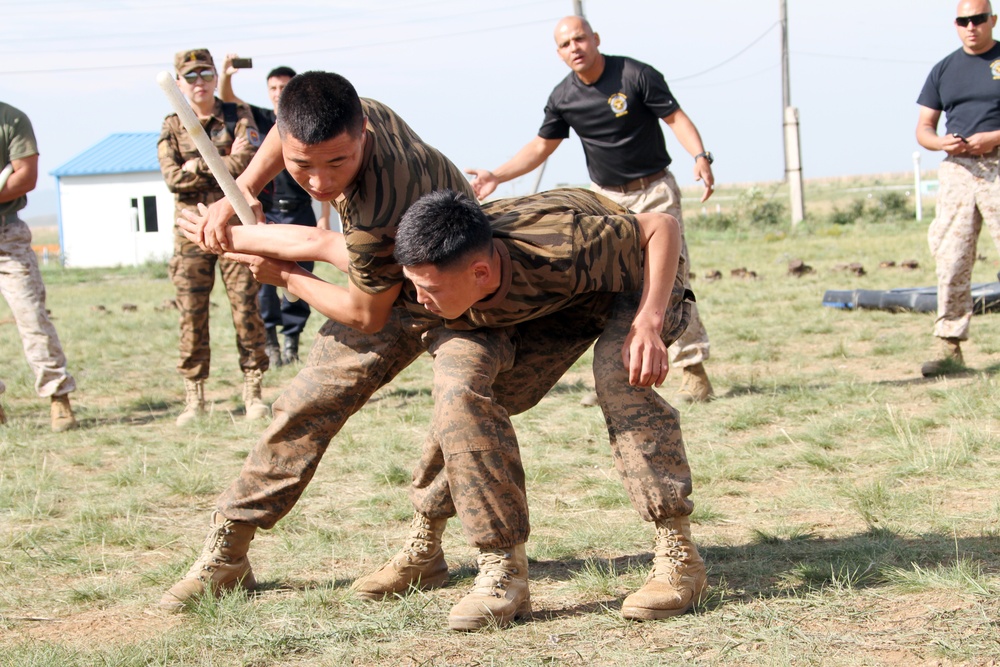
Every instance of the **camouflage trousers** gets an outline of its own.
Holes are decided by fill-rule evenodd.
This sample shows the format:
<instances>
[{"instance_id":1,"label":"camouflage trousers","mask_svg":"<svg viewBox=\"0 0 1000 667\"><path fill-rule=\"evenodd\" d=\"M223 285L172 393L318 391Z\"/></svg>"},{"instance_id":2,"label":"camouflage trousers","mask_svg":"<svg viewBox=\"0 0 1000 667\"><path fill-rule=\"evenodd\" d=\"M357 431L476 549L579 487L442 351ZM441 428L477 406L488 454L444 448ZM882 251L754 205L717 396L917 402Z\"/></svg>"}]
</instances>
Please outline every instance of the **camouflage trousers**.
<instances>
[{"instance_id":1,"label":"camouflage trousers","mask_svg":"<svg viewBox=\"0 0 1000 667\"><path fill-rule=\"evenodd\" d=\"M226 289L235 330L240 369L244 371L259 369L266 372L269 363L265 348L266 334L256 298L260 286L248 268L234 261L206 253L182 236L175 234L173 255L169 263L169 275L176 289L176 300L180 315L180 358L176 369L183 377L190 380L204 380L209 376L211 351L209 328L210 297L215 281L215 267L217 263Z\"/></svg>"},{"instance_id":2,"label":"camouflage trousers","mask_svg":"<svg viewBox=\"0 0 1000 667\"><path fill-rule=\"evenodd\" d=\"M218 508L229 519L270 528L291 510L312 478L330 442L347 420L378 390L427 350L434 358L434 430L454 444L446 449L447 474L455 489L458 512L475 547L497 548L526 541L529 528L523 473L517 443L507 411L493 400L492 384L497 376L514 365L515 329L484 329L468 332L447 330L436 323L418 323L401 308L394 308L389 322L377 333L367 335L333 321L323 324L305 366L273 405L273 420L249 455L237 480L219 497Z\"/></svg>"},{"instance_id":3,"label":"camouflage trousers","mask_svg":"<svg viewBox=\"0 0 1000 667\"><path fill-rule=\"evenodd\" d=\"M667 169L665 176L652 182L644 189L623 193L620 189L608 188L592 183L591 189L636 213L653 212L667 213L675 217L680 225L682 239L681 262L679 270L685 285L689 285L690 262L684 234L684 225L681 207L681 193L672 173ZM700 317L696 304L691 303L691 319L688 328L668 350L670 366L680 368L698 364L708 359L710 354L710 345L707 332Z\"/></svg>"},{"instance_id":4,"label":"camouflage trousers","mask_svg":"<svg viewBox=\"0 0 1000 667\"><path fill-rule=\"evenodd\" d=\"M46 311L46 292L31 243L31 232L27 225L19 219L14 219L0 225L0 292L10 307L19 332L27 361L35 377L35 390L41 398L67 394L76 389L75 379L66 371L66 360L58 335ZM4 392L5 386L0 381L0 393Z\"/></svg>"},{"instance_id":5,"label":"camouflage trousers","mask_svg":"<svg viewBox=\"0 0 1000 667\"><path fill-rule=\"evenodd\" d=\"M998 150L989 154L981 157L964 157L950 156L941 163L938 173L940 188L937 199L936 216L929 228L928 239L930 250L935 259L938 284L938 316L935 322L934 336L967 340L973 311L973 300L971 294L971 277L977 253L977 242L984 220L995 244L1000 252L1000 176L998 172Z\"/></svg>"},{"instance_id":6,"label":"camouflage trousers","mask_svg":"<svg viewBox=\"0 0 1000 667\"><path fill-rule=\"evenodd\" d=\"M631 387L621 353L639 303L640 292L617 295L603 294L544 318L519 325L514 367L499 376L493 388L496 401L514 415L533 407L591 345L597 341L594 351L595 386L608 429L613 458L631 502L646 522L688 515L693 511L691 474L682 439L678 412L652 388ZM444 474L449 435L433 427L424 444L421 460L415 471L410 495L416 511L432 518L446 518L462 512L452 503L448 474ZM692 303L686 301L684 285L678 280L662 333L663 342L669 345L688 328Z\"/></svg>"}]
</instances>

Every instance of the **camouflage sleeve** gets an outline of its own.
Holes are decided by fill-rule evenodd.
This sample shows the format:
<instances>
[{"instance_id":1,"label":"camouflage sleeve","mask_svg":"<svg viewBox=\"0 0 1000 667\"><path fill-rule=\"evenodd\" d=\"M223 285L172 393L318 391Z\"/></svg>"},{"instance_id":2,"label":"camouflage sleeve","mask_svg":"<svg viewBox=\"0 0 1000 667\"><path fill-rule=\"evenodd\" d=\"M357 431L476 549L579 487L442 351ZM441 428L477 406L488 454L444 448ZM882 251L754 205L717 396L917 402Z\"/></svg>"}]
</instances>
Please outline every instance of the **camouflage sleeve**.
<instances>
[{"instance_id":1,"label":"camouflage sleeve","mask_svg":"<svg viewBox=\"0 0 1000 667\"><path fill-rule=\"evenodd\" d=\"M183 193L198 192L205 189L205 178L199 174L186 171L181 168L189 157L185 156L180 147L178 137L183 128L178 117L174 114L165 117L157 147L159 164L168 190L174 193Z\"/></svg>"}]
</instances>

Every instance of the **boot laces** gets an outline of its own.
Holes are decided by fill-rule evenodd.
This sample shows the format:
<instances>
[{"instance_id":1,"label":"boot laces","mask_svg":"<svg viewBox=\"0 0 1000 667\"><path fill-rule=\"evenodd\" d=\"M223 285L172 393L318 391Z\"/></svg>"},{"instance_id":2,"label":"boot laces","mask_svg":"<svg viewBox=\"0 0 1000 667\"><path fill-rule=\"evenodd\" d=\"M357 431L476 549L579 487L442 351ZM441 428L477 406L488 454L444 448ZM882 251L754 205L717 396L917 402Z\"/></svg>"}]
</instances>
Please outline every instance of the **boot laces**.
<instances>
[{"instance_id":1,"label":"boot laces","mask_svg":"<svg viewBox=\"0 0 1000 667\"><path fill-rule=\"evenodd\" d=\"M482 551L477 558L479 571L473 586L473 594L486 595L498 598L503 597L502 591L506 590L506 585L510 578L510 573L517 574L517 568L510 565L511 553L504 550Z\"/></svg>"},{"instance_id":2,"label":"boot laces","mask_svg":"<svg viewBox=\"0 0 1000 667\"><path fill-rule=\"evenodd\" d=\"M221 525L216 526L209 532L206 538L203 551L201 571L207 572L211 574L219 565L230 562L230 558L223 552L224 548L229 546L229 542L225 539L232 534L229 520ZM204 580L202 575L197 578Z\"/></svg>"},{"instance_id":3,"label":"boot laces","mask_svg":"<svg viewBox=\"0 0 1000 667\"><path fill-rule=\"evenodd\" d=\"M411 523L411 531L407 541L402 550L402 554L406 554L406 560L410 563L414 559L431 552L433 534L430 522L424 516L416 515Z\"/></svg>"},{"instance_id":4,"label":"boot laces","mask_svg":"<svg viewBox=\"0 0 1000 667\"><path fill-rule=\"evenodd\" d=\"M688 555L681 541L681 534L673 528L658 528L656 543L654 551L653 568L646 579L650 579L659 576L668 578L678 573L686 560Z\"/></svg>"}]
</instances>

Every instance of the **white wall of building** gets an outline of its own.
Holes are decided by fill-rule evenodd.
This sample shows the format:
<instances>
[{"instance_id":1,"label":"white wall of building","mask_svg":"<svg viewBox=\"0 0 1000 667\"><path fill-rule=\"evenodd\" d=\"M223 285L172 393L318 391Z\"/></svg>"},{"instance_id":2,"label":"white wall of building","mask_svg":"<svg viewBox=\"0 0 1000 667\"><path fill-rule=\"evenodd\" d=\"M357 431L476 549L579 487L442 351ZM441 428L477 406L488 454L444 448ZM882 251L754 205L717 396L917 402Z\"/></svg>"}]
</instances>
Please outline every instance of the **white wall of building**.
<instances>
[{"instance_id":1,"label":"white wall of building","mask_svg":"<svg viewBox=\"0 0 1000 667\"><path fill-rule=\"evenodd\" d=\"M61 245L66 267L111 267L123 265L140 265L150 260L157 261L169 259L173 250L174 196L167 190L160 171L136 173L76 176L63 176L58 179ZM153 223L152 216L147 214L147 207L155 212L156 231L146 231Z\"/></svg>"}]
</instances>

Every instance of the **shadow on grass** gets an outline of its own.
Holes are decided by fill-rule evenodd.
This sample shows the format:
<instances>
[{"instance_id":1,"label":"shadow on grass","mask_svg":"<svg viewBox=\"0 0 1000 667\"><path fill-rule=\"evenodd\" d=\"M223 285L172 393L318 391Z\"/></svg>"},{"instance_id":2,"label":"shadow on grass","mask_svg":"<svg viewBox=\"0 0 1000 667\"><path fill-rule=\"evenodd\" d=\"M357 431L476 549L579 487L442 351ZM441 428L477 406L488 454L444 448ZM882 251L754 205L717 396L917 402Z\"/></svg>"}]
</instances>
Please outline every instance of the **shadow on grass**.
<instances>
[{"instance_id":1,"label":"shadow on grass","mask_svg":"<svg viewBox=\"0 0 1000 667\"><path fill-rule=\"evenodd\" d=\"M708 567L709 595L699 608L710 612L732 602L745 602L765 598L793 598L831 587L857 589L881 587L889 584L889 570L931 570L963 560L977 562L987 574L1000 572L1000 546L995 536L955 538L951 535L932 533L906 537L877 528L848 537L828 539L806 535L787 539L768 538L752 543L729 547L708 547L700 549ZM588 568L596 569L610 576L636 570L645 572L651 564L652 553L601 560L585 559L531 562L532 579L571 580ZM622 599L610 599L557 610L536 610L535 618L557 618L593 612L602 608L621 609Z\"/></svg>"}]
</instances>

